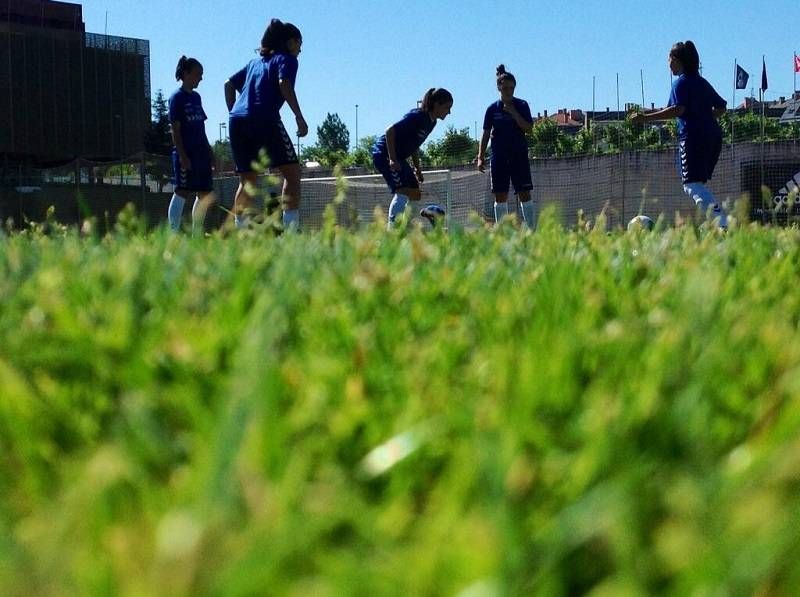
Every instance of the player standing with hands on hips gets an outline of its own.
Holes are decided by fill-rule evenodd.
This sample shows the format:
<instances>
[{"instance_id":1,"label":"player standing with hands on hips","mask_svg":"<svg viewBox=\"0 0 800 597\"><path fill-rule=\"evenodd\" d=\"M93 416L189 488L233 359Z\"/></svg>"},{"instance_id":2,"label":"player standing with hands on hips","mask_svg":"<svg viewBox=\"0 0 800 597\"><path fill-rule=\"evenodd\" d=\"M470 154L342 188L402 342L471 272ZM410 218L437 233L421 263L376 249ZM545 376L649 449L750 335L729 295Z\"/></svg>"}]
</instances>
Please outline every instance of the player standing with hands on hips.
<instances>
[{"instance_id":1,"label":"player standing with hands on hips","mask_svg":"<svg viewBox=\"0 0 800 597\"><path fill-rule=\"evenodd\" d=\"M444 120L450 112L453 105L452 93L443 88L431 88L424 95L420 108L411 110L401 120L390 126L376 142L372 150L375 168L383 175L393 195L389 208L387 228L392 230L398 217L404 213L408 201L419 201L421 195L419 185L424 181L419 156L419 149L436 125L437 120ZM414 165L413 172L407 161L410 156Z\"/></svg>"},{"instance_id":2,"label":"player standing with hands on hips","mask_svg":"<svg viewBox=\"0 0 800 597\"><path fill-rule=\"evenodd\" d=\"M303 137L308 134L308 126L301 111L294 89L298 66L297 56L301 53L302 35L296 26L273 18L263 35L258 57L225 82L225 98L230 114L229 130L232 153L240 182L234 201L235 222L237 227L245 226L245 212L251 206L252 198L247 191L247 184L255 184L258 176L252 164L259 159L259 152L264 148L269 159L269 166L278 170L284 178L282 200L284 228L297 230L299 226L300 166L292 141L285 129L280 116L280 110L284 103L288 104L296 118L298 136Z\"/></svg>"},{"instance_id":3,"label":"player standing with hands on hips","mask_svg":"<svg viewBox=\"0 0 800 597\"><path fill-rule=\"evenodd\" d=\"M530 229L535 228L537 215L531 196L532 184L528 154L527 142L525 136L532 128L532 117L528 103L524 100L514 97L516 80L513 74L505 70L505 66L501 64L496 68L496 84L501 98L489 106L486 110L477 160L477 167L480 172L485 172L486 150L491 138L492 151L490 165L492 192L495 196L494 210L496 223L508 214L507 201L510 183L514 185L514 190L520 201L525 222Z\"/></svg>"},{"instance_id":4,"label":"player standing with hands on hips","mask_svg":"<svg viewBox=\"0 0 800 597\"><path fill-rule=\"evenodd\" d=\"M669 67L673 75L677 77L672 86L668 107L654 112L633 114L629 119L635 124L656 120L677 119L681 174L684 191L707 216L710 208L712 219L718 219L719 227L725 229L727 225L727 217L721 206L705 183L711 178L721 152L722 132L717 120L726 112L726 102L699 73L699 55L692 41L674 43L668 55Z\"/></svg>"}]
</instances>

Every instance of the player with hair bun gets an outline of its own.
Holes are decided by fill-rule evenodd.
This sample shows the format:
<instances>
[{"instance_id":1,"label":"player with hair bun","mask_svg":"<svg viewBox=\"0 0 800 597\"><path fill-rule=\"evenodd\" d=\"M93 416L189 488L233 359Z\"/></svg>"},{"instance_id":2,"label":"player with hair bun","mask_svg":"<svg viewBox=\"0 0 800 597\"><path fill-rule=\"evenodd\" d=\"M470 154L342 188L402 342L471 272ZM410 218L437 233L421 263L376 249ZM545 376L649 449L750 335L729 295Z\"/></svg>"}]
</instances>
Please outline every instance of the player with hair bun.
<instances>
[{"instance_id":1,"label":"player with hair bun","mask_svg":"<svg viewBox=\"0 0 800 597\"><path fill-rule=\"evenodd\" d=\"M658 120L677 118L680 162L683 190L707 216L709 209L721 228L727 228L727 215L705 183L711 178L720 155L722 143L722 131L717 121L726 111L726 102L699 73L700 61L698 52L692 40L674 44L669 52L668 61L671 72L677 77L672 86L668 107L647 113L632 114L629 119L635 124Z\"/></svg>"},{"instance_id":2,"label":"player with hair bun","mask_svg":"<svg viewBox=\"0 0 800 597\"><path fill-rule=\"evenodd\" d=\"M492 192L495 197L494 210L497 223L508 213L507 200L511 183L522 207L523 217L528 227L535 228L537 214L531 197L532 183L525 134L531 130L533 121L528 103L524 100L515 97L516 79L512 73L506 71L505 67L502 63L496 70L496 85L501 98L489 106L485 113L482 136L477 157L477 167L480 172L485 172L486 151L490 140L492 150L490 165Z\"/></svg>"},{"instance_id":3,"label":"player with hair bun","mask_svg":"<svg viewBox=\"0 0 800 597\"><path fill-rule=\"evenodd\" d=\"M392 229L397 219L405 210L408 201L419 201L421 195L419 185L424 181L419 156L419 149L436 125L437 120L444 120L451 111L453 104L453 95L445 88L430 88L425 94L419 107L410 111L399 121L387 128L385 133L375 143L372 150L374 167L383 175L393 195L389 208L387 228ZM408 162L410 156L414 166L413 171Z\"/></svg>"},{"instance_id":4,"label":"player with hair bun","mask_svg":"<svg viewBox=\"0 0 800 597\"><path fill-rule=\"evenodd\" d=\"M176 68L175 78L183 84L169 98L169 118L174 149L172 155L175 190L168 208L168 216L170 227L175 231L179 230L185 201L189 196L196 196L192 211L192 225L195 232L202 229L204 216L207 209L206 198L213 190L212 167L213 154L205 130L205 121L207 117L203 109L200 95L195 91L203 77L203 67L197 59L181 56Z\"/></svg>"}]
</instances>

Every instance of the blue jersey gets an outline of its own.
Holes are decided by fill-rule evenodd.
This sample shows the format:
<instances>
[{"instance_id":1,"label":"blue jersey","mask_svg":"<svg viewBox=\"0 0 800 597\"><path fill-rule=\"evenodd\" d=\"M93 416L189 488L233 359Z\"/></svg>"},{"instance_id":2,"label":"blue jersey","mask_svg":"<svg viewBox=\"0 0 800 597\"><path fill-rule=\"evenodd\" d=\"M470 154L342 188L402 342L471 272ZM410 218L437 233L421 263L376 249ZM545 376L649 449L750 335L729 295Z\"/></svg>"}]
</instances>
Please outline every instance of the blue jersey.
<instances>
[{"instance_id":1,"label":"blue jersey","mask_svg":"<svg viewBox=\"0 0 800 597\"><path fill-rule=\"evenodd\" d=\"M483 126L483 131L491 131L491 139L492 155L515 153L524 152L527 157L527 143L524 133L509 112L504 111L502 100L490 104L486 111ZM520 115L528 122L532 122L531 112L528 103L521 99L513 98L513 103Z\"/></svg>"},{"instance_id":2,"label":"blue jersey","mask_svg":"<svg viewBox=\"0 0 800 597\"><path fill-rule=\"evenodd\" d=\"M229 78L239 95L230 113L230 117L252 117L260 120L275 121L280 120L280 110L285 101L278 83L283 80L289 81L294 85L298 68L298 62L296 57L286 53L276 53L269 57L263 57L253 60L245 67Z\"/></svg>"},{"instance_id":3,"label":"blue jersey","mask_svg":"<svg viewBox=\"0 0 800 597\"><path fill-rule=\"evenodd\" d=\"M720 128L712 112L712 108L725 108L726 102L701 75L693 75L681 74L673 83L668 106L681 106L685 108L683 116L677 119L678 138L684 140L693 136L703 136L713 134L719 134Z\"/></svg>"},{"instance_id":4,"label":"blue jersey","mask_svg":"<svg viewBox=\"0 0 800 597\"><path fill-rule=\"evenodd\" d=\"M186 92L181 88L174 92L169 98L169 120L171 124L180 123L180 132L184 147L187 153L191 154L200 151L207 152L209 144L205 129L205 121L207 117L202 106L201 96L195 91Z\"/></svg>"},{"instance_id":5,"label":"blue jersey","mask_svg":"<svg viewBox=\"0 0 800 597\"><path fill-rule=\"evenodd\" d=\"M414 109L409 112L399 121L393 125L396 160L401 161L405 160L418 150L435 127L436 121L426 112L420 109ZM382 135L376 142L372 150L375 155L388 155L385 135Z\"/></svg>"}]
</instances>

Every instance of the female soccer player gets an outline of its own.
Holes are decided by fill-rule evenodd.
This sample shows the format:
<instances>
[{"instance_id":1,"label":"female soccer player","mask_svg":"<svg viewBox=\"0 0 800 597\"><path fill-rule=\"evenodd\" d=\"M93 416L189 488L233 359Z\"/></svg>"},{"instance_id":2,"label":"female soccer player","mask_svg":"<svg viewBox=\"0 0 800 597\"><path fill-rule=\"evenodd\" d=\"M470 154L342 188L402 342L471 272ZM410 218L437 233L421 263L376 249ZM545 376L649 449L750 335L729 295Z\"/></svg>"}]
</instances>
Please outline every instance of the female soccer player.
<instances>
[{"instance_id":1,"label":"female soccer player","mask_svg":"<svg viewBox=\"0 0 800 597\"><path fill-rule=\"evenodd\" d=\"M389 127L372 148L374 166L384 177L393 195L389 208L387 228L392 229L398 216L403 213L409 200L418 201L421 196L419 184L424 181L419 156L419 149L425 140L435 127L437 120L444 120L451 110L453 103L452 93L442 88L431 88L424 95L420 108L411 110L399 121ZM407 161L410 156L414 165L413 171Z\"/></svg>"},{"instance_id":2,"label":"female soccer player","mask_svg":"<svg viewBox=\"0 0 800 597\"><path fill-rule=\"evenodd\" d=\"M478 171L485 172L485 153L491 137L492 154L490 164L492 192L495 196L494 210L497 223L508 213L507 202L509 187L511 182L522 206L523 217L528 227L535 228L536 222L536 212L531 196L532 183L525 134L532 129L532 118L529 106L526 101L514 97L516 82L514 75L501 64L496 68L496 84L501 98L489 106L485 114L482 137L477 158Z\"/></svg>"},{"instance_id":3,"label":"female soccer player","mask_svg":"<svg viewBox=\"0 0 800 597\"><path fill-rule=\"evenodd\" d=\"M280 116L280 110L285 101L295 115L298 136L302 137L308 134L308 126L303 116L294 89L298 65L297 57L301 51L302 35L296 26L273 18L261 39L260 56L228 79L225 84L225 98L230 113L229 132L232 152L240 183L234 201L235 222L238 228L245 225L244 212L251 206L252 198L247 191L247 183L255 184L258 175L252 164L257 160L261 149L265 149L269 160L269 167L278 169L284 178L282 200L284 229L299 229L300 165L291 139L285 129Z\"/></svg>"},{"instance_id":4,"label":"female soccer player","mask_svg":"<svg viewBox=\"0 0 800 597\"><path fill-rule=\"evenodd\" d=\"M169 117L174 148L172 154L175 190L168 208L168 217L171 228L176 231L180 229L181 221L185 200L192 195L196 197L192 209L192 225L194 233L202 231L204 216L208 207L206 197L213 191L212 170L213 153L206 135L205 126L206 115L202 106L201 96L195 91L203 77L203 67L197 59L182 56L177 64L175 78L183 83L180 88L172 94L169 100Z\"/></svg>"},{"instance_id":5,"label":"female soccer player","mask_svg":"<svg viewBox=\"0 0 800 597\"><path fill-rule=\"evenodd\" d=\"M711 178L721 151L722 133L717 119L726 112L726 102L699 73L699 55L692 41L674 43L669 53L668 62L672 74L678 77L673 84L668 107L654 112L635 114L629 118L635 123L677 118L680 164L684 191L706 215L710 207L714 218L718 218L718 225L722 228L727 228L727 216L705 183Z\"/></svg>"}]
</instances>

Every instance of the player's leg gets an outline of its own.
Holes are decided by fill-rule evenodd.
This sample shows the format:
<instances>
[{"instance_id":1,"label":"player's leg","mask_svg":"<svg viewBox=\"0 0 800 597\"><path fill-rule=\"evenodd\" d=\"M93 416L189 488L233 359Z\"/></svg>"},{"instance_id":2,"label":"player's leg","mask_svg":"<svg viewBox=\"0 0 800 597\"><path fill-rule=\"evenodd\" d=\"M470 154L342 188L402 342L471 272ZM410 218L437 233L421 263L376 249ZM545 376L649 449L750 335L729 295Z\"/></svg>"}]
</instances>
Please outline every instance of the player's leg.
<instances>
[{"instance_id":1,"label":"player's leg","mask_svg":"<svg viewBox=\"0 0 800 597\"><path fill-rule=\"evenodd\" d=\"M396 193L393 202L394 204L396 198L398 201L395 205L395 220L392 220L392 209L390 204L390 222L394 222L399 215L404 214L408 200L415 203L420 201L421 197L421 192L419 187L419 183L410 165L406 162L402 162L399 175L400 186L396 189ZM406 201L400 201L404 197Z\"/></svg>"},{"instance_id":2,"label":"player's leg","mask_svg":"<svg viewBox=\"0 0 800 597\"><path fill-rule=\"evenodd\" d=\"M708 217L714 220L718 220L719 227L723 228L727 228L727 216L719 203L709 188L702 182L694 182L683 183L683 190L695 203L698 209L702 212L704 217Z\"/></svg>"},{"instance_id":3,"label":"player's leg","mask_svg":"<svg viewBox=\"0 0 800 597\"><path fill-rule=\"evenodd\" d=\"M240 182L235 194L233 208L235 225L238 229L245 227L247 222L247 213L252 209L253 199L251 192L257 182L258 174L253 168L253 162L258 159L260 148L263 147L258 138L258 133L248 119L240 118L231 118L229 122L229 130L231 150L236 171L240 178Z\"/></svg>"},{"instance_id":4,"label":"player's leg","mask_svg":"<svg viewBox=\"0 0 800 597\"><path fill-rule=\"evenodd\" d=\"M233 208L235 225L238 228L246 227L248 214L252 206L253 200L250 190L255 188L257 183L258 173L252 172L239 172L240 182L235 195Z\"/></svg>"},{"instance_id":5,"label":"player's leg","mask_svg":"<svg viewBox=\"0 0 800 597\"><path fill-rule=\"evenodd\" d=\"M283 210L282 217L283 225L286 230L299 230L300 181L301 175L301 169L298 162L282 165L277 168L283 176L282 199L281 201Z\"/></svg>"},{"instance_id":6,"label":"player's leg","mask_svg":"<svg viewBox=\"0 0 800 597\"><path fill-rule=\"evenodd\" d=\"M491 190L495 198L494 207L495 221L498 225L503 218L508 215L508 195L511 178L511 173L509 160L493 154L490 161Z\"/></svg>"},{"instance_id":7,"label":"player's leg","mask_svg":"<svg viewBox=\"0 0 800 597\"><path fill-rule=\"evenodd\" d=\"M271 167L279 171L283 177L282 196L281 202L283 227L287 230L299 230L299 209L301 193L300 184L301 170L298 158L293 143L281 121L268 123L266 132L267 150Z\"/></svg>"},{"instance_id":8,"label":"player's leg","mask_svg":"<svg viewBox=\"0 0 800 597\"><path fill-rule=\"evenodd\" d=\"M710 177L718 159L720 150L716 145L682 140L679 146L683 187L684 192L691 198L704 217L709 217L713 220L718 220L718 225L722 228L727 228L727 217L721 206L709 188L705 184Z\"/></svg>"},{"instance_id":9,"label":"player's leg","mask_svg":"<svg viewBox=\"0 0 800 597\"><path fill-rule=\"evenodd\" d=\"M526 154L521 154L514 164L511 174L511 180L520 203L524 221L526 226L531 229L535 229L538 216L536 206L531 197L531 191L533 187L529 161Z\"/></svg>"},{"instance_id":10,"label":"player's leg","mask_svg":"<svg viewBox=\"0 0 800 597\"><path fill-rule=\"evenodd\" d=\"M192 235L202 234L204 227L205 216L209 207L214 203L213 184L212 159L211 155L206 154L205 156L199 156L195 161L193 158L193 168L191 177L192 183L191 187L195 196L195 200L192 209Z\"/></svg>"},{"instance_id":11,"label":"player's leg","mask_svg":"<svg viewBox=\"0 0 800 597\"><path fill-rule=\"evenodd\" d=\"M393 170L389 167L388 158L381 154L375 154L372 160L377 171L381 173L390 189L392 197L389 207L387 223L387 229L392 229L400 216L404 214L409 200L418 201L420 197L419 187L415 176L407 162L402 162L400 170Z\"/></svg>"},{"instance_id":12,"label":"player's leg","mask_svg":"<svg viewBox=\"0 0 800 597\"><path fill-rule=\"evenodd\" d=\"M535 230L536 228L538 217L538 211L535 202L532 200L530 191L523 191L518 194L525 224L530 230Z\"/></svg>"},{"instance_id":13,"label":"player's leg","mask_svg":"<svg viewBox=\"0 0 800 597\"><path fill-rule=\"evenodd\" d=\"M189 195L188 188L188 181L189 171L182 168L177 151L173 151L172 155L173 177L174 191L168 207L168 219L171 230L176 231L180 231L183 210L185 202Z\"/></svg>"},{"instance_id":14,"label":"player's leg","mask_svg":"<svg viewBox=\"0 0 800 597\"><path fill-rule=\"evenodd\" d=\"M192 208L192 230L193 236L195 236L203 233L205 224L205 218L209 208L215 203L216 199L215 194L213 192L199 192L196 197L195 201Z\"/></svg>"}]
</instances>

